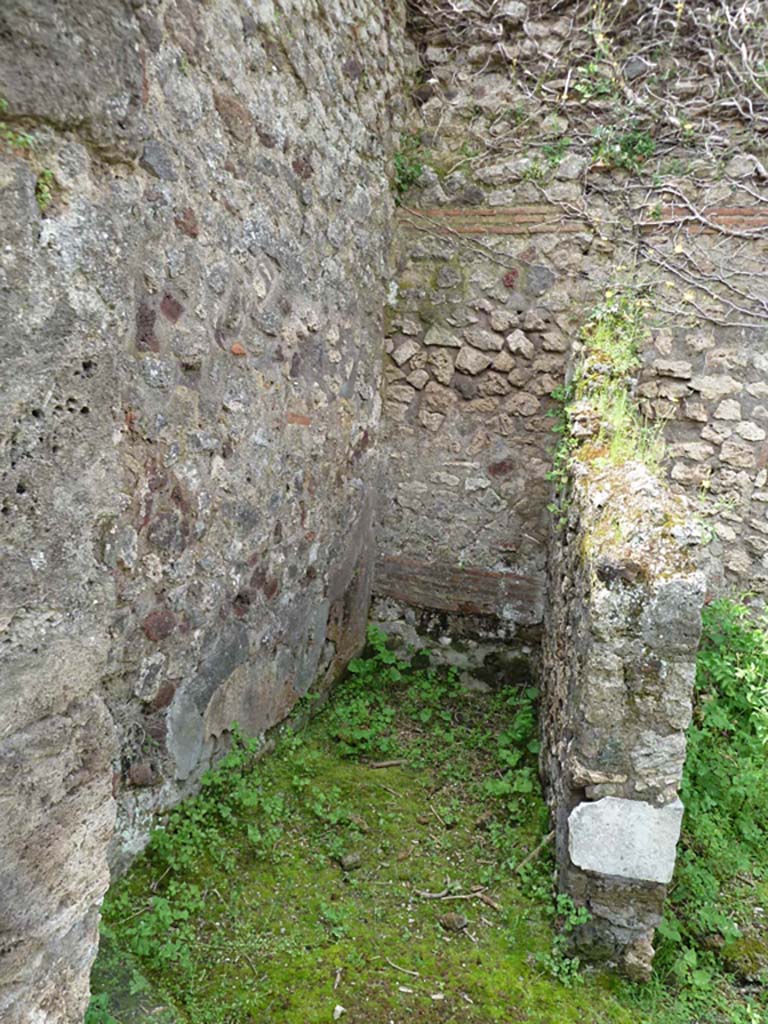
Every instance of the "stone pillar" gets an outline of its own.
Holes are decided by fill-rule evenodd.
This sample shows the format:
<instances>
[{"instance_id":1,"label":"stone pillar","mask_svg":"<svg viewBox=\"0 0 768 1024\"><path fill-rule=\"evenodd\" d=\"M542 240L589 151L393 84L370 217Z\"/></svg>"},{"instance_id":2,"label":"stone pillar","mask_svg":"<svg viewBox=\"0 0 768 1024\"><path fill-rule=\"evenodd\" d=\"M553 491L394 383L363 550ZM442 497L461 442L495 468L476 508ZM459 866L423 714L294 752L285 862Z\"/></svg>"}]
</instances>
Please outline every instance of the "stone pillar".
<instances>
[{"instance_id":1,"label":"stone pillar","mask_svg":"<svg viewBox=\"0 0 768 1024\"><path fill-rule=\"evenodd\" d=\"M632 977L647 978L653 954L652 940L672 874L683 812L678 792L684 762L705 580L695 568L692 549L698 540L685 500L670 494L665 484L639 462L601 468L574 460L572 491L564 523L553 534L550 568L550 603L543 653L544 706L542 768L555 817L558 887L590 910L591 920L576 931L576 946L591 958L620 964Z\"/></svg>"}]
</instances>

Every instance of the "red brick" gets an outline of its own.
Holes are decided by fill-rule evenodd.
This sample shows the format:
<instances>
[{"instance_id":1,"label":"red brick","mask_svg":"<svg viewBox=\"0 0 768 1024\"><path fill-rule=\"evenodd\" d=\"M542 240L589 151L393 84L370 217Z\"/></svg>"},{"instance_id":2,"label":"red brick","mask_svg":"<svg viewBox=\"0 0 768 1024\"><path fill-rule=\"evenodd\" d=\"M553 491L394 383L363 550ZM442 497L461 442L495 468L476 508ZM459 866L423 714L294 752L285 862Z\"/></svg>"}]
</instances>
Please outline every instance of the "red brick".
<instances>
[{"instance_id":1,"label":"red brick","mask_svg":"<svg viewBox=\"0 0 768 1024\"><path fill-rule=\"evenodd\" d=\"M176 617L170 609L159 608L148 614L142 623L142 627L147 637L153 641L159 641L165 639L172 633L176 626Z\"/></svg>"},{"instance_id":2,"label":"red brick","mask_svg":"<svg viewBox=\"0 0 768 1024\"><path fill-rule=\"evenodd\" d=\"M171 294L165 294L161 302L160 309L164 316L174 324L178 321L184 311L184 307Z\"/></svg>"},{"instance_id":3,"label":"red brick","mask_svg":"<svg viewBox=\"0 0 768 1024\"><path fill-rule=\"evenodd\" d=\"M175 223L181 232L192 238L197 238L199 234L199 227L194 210L190 207L186 207L179 212L175 218Z\"/></svg>"}]
</instances>

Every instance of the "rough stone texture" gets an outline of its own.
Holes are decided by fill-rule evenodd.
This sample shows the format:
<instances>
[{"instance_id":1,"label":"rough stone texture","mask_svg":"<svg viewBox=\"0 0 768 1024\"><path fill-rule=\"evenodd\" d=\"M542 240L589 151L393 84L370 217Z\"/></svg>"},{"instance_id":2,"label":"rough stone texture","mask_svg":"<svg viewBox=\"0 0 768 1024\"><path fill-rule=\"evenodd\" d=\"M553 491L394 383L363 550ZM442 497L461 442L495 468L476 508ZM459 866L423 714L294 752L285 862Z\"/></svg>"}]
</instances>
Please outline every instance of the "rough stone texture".
<instances>
[{"instance_id":1,"label":"rough stone texture","mask_svg":"<svg viewBox=\"0 0 768 1024\"><path fill-rule=\"evenodd\" d=\"M397 290L388 324L390 337L421 340L424 350L401 368L386 366L387 474L379 547L383 558L404 557L442 567L515 572L543 581L547 490L544 478L551 448L544 419L552 389L563 383L569 350L590 307L626 276L649 289L648 320L655 328L645 343L637 393L644 415L662 423L670 445L669 478L711 524L706 564L711 593L733 586L768 594L768 357L768 283L763 273L768 225L759 190L762 175L749 123L719 118L719 137L729 139L722 159L703 158L681 137L630 172L595 158L594 136L622 128L605 122L605 104L598 98L584 103L569 86L575 70L594 60L594 39L586 20L529 12L520 23L473 4L465 19L413 17L423 37L424 78L430 82L410 123L425 170L403 201L397 244ZM404 393L399 384L417 364L457 396ZM463 489L464 475L480 479L489 463L514 461L501 490L493 479L486 488ZM635 74L638 27L627 20L619 43L628 82ZM525 81L539 78L543 69L563 86L563 103L532 95ZM493 332L506 338L505 361L489 363ZM430 355L438 346L450 346L454 376ZM456 492L432 480L441 470L460 481ZM522 120L518 131L505 127L513 109ZM624 106L619 120L635 124L631 110ZM673 85L667 102L679 102ZM653 119L644 126L655 140Z\"/></svg>"},{"instance_id":2,"label":"rough stone texture","mask_svg":"<svg viewBox=\"0 0 768 1024\"><path fill-rule=\"evenodd\" d=\"M408 209L399 216L397 297L388 322L396 353L405 340L402 324L408 323L408 360L385 368L386 472L381 519L377 592L397 596L419 607L444 607L444 590L463 573L509 573L543 590L552 442L550 393L565 380L572 344L584 315L611 281L613 264L633 239L618 236L597 246L588 224L565 216L553 222L552 206ZM667 471L674 488L690 497L698 514L711 522L709 545L701 556L711 594L738 583L764 594L768 585L768 390L764 350L768 340L765 326L735 327L705 324L651 330L645 342L636 394L642 413L651 420L661 418L668 443ZM759 246L698 234L690 243L699 258L716 272L739 260L759 297ZM392 559L420 565L410 597L400 582L391 590ZM662 294L673 285L650 262L641 268L649 285ZM649 241L665 250L681 245L679 237L656 231ZM493 331L508 331L504 351L495 352L486 341ZM543 602L525 600L522 622L541 616ZM416 370L419 389L402 386ZM428 575L436 580L431 596L423 581ZM490 584L486 603L496 599ZM466 577L472 591L477 577ZM525 199L524 185L514 194Z\"/></svg>"},{"instance_id":3,"label":"rough stone texture","mask_svg":"<svg viewBox=\"0 0 768 1024\"><path fill-rule=\"evenodd\" d=\"M677 797L685 755L685 731L690 721L693 683L705 582L692 554L701 538L690 522L690 508L683 498L675 496L639 462L604 468L577 460L566 524L553 534L547 616L542 662L544 691L542 767L555 820L559 887L590 908L592 920L577 931L576 944L591 956L622 964L636 976L647 974L653 952L651 943L671 873L682 808Z\"/></svg>"},{"instance_id":4,"label":"rough stone texture","mask_svg":"<svg viewBox=\"0 0 768 1024\"><path fill-rule=\"evenodd\" d=\"M0 95L10 101L12 115L67 131L72 131L104 153L120 158L139 156L142 143L142 94L143 90L142 27L133 10L137 5L121 0L68 0L66 5L25 0L8 0L0 13ZM143 17L152 18L146 10Z\"/></svg>"},{"instance_id":5,"label":"rough stone texture","mask_svg":"<svg viewBox=\"0 0 768 1024\"><path fill-rule=\"evenodd\" d=\"M592 907L595 921L578 936L584 949L621 963L635 976L646 975L665 886L581 871L568 863L568 816L577 802L612 797L654 807L673 804L682 768L704 579L695 575L685 517L705 523L696 553L710 597L734 585L768 595L768 328L768 286L763 272L768 226L755 159L746 153L727 160L697 159L682 137L662 148L652 118L643 124L657 153L630 170L600 158L593 141L634 124L639 109L613 96L619 119L605 123L606 101L578 99L572 76L594 59L594 38L580 16L537 21L523 4L508 21L475 5L461 17L422 16L412 15L424 37L424 88L410 125L425 169L402 203L396 239L397 288L391 289L387 352L409 351L409 361L387 357L383 449L386 461L375 586L378 608L399 607L395 620L431 630L435 644L450 629L480 642L531 643L548 603L543 674L548 696L549 771L563 886ZM648 331L634 388L643 415L660 426L669 444L665 468L671 487L691 503L675 506L662 486L637 468L627 479L605 479L605 492L578 484L568 529L548 542L552 438L551 392L568 381L584 319L606 291L630 283L645 300ZM721 118L717 127L730 155L754 143L751 125ZM631 68L639 29L628 17L621 42L627 81L644 74ZM533 96L525 82L539 79L544 65L560 99ZM664 538L661 507L677 515L676 533ZM606 534L616 528L631 540L612 549ZM616 514L616 527L605 514L603 497ZM660 562L643 568L654 550Z\"/></svg>"},{"instance_id":6,"label":"rough stone texture","mask_svg":"<svg viewBox=\"0 0 768 1024\"><path fill-rule=\"evenodd\" d=\"M504 642L505 629L494 614L472 614L466 611L452 612L419 609L391 598L376 598L371 605L371 618L392 638L392 642L408 650L428 650L432 664L455 669L463 686L469 691L486 692L504 687L533 685L535 666L539 646L538 637L534 631L528 643L522 636L514 646Z\"/></svg>"},{"instance_id":7,"label":"rough stone texture","mask_svg":"<svg viewBox=\"0 0 768 1024\"><path fill-rule=\"evenodd\" d=\"M655 332L649 344L638 388L643 414L670 418L665 430L669 443L669 473L675 487L695 498L701 515L710 521L713 537L709 546L708 571L710 589L714 592L735 587L768 593L768 509L765 496L768 473L766 364L764 358L768 337L765 327L726 327L704 324L695 329L685 328ZM739 265L745 278L756 272L762 258L757 244L736 255L735 243L721 240L715 253L709 236L698 236L691 248L719 266ZM668 240L656 239L656 243L668 247ZM664 354L664 361L653 357Z\"/></svg>"},{"instance_id":8,"label":"rough stone texture","mask_svg":"<svg viewBox=\"0 0 768 1024\"><path fill-rule=\"evenodd\" d=\"M5 1021L80 1020L87 999L90 965L96 951L98 906L110 879L105 852L114 827L115 813L110 762L116 753L114 725L97 688L105 667L106 647L97 636L83 636L77 643L63 636L43 650L10 656L3 665L3 687L0 691L0 808L3 824L0 836L0 1017Z\"/></svg>"},{"instance_id":9,"label":"rough stone texture","mask_svg":"<svg viewBox=\"0 0 768 1024\"><path fill-rule=\"evenodd\" d=\"M396 240L397 292L387 316L391 351L385 370L384 484L381 499L375 592L416 608L449 612L459 633L478 627L477 615L484 616L483 638L526 644L542 623L551 485L547 476L551 466L553 391L564 379L569 346L585 307L595 296L591 281L573 282L568 294L556 288L557 273L536 261L565 243L540 207L524 228L541 226L535 249L529 238L487 237L497 218L458 208L401 211ZM590 235L567 236L575 268ZM418 388L404 386L415 372L429 375Z\"/></svg>"},{"instance_id":10,"label":"rough stone texture","mask_svg":"<svg viewBox=\"0 0 768 1024\"><path fill-rule=\"evenodd\" d=\"M152 814L192 790L205 767L226 746L233 720L255 736L275 725L316 679L322 687L357 649L363 637L371 582L382 326L392 202L388 177L404 50L400 6L347 0L288 2L61 3L12 0L0 11L0 95L9 102L2 120L35 139L31 150L0 144L2 358L3 690L0 696L0 770L4 819L0 849L0 1017L9 1024L80 1021L85 1004L100 901L108 881L106 851L118 807L113 862L121 865L144 843ZM34 190L41 169L53 172L52 201L41 214Z\"/></svg>"},{"instance_id":11,"label":"rough stone texture","mask_svg":"<svg viewBox=\"0 0 768 1024\"><path fill-rule=\"evenodd\" d=\"M765 251L768 218L759 205L758 162L726 131L728 160L696 160L690 139L666 137L640 188L625 188L627 172L594 161L594 133L606 116L568 87L572 71L593 60L594 37L569 18L532 21L525 3L492 4L494 23L454 40L439 23L423 51L425 83L409 126L422 142L425 170L400 211L389 282L391 152L404 63L403 6L363 0L213 0L205 5L181 0L6 0L0 13L0 95L10 103L2 121L35 137L31 151L0 143L4 404L1 410L4 689L0 697L0 759L7 827L1 841L0 1016L11 1021L76 1021L84 1003L116 795L119 815L112 862L120 866L143 845L153 813L193 790L202 769L225 747L233 719L257 735L279 721L316 678L324 685L360 646L377 550L375 617L408 643L423 635L473 684L523 672L515 657L534 657L543 619L550 557L547 754L557 814L561 880L595 915L579 941L643 974L664 886L581 871L567 862L567 819L577 802L612 798L671 807L683 759L701 583L681 562L687 531L668 536L653 516L669 501L658 483L641 477L578 484L569 525L548 550L552 390L565 381L583 315L639 253L636 282L652 290L659 322L645 345L636 391L645 415L665 423L670 480L711 524L706 570L711 592L734 582L768 592L768 410ZM627 523L627 550L600 531L615 494L636 486L615 514L634 508L663 536L658 562L644 570L648 533ZM564 85L556 115L529 88L543 66ZM42 170L52 171L52 200L41 214L35 189ZM443 641L463 633L464 650Z\"/></svg>"}]
</instances>

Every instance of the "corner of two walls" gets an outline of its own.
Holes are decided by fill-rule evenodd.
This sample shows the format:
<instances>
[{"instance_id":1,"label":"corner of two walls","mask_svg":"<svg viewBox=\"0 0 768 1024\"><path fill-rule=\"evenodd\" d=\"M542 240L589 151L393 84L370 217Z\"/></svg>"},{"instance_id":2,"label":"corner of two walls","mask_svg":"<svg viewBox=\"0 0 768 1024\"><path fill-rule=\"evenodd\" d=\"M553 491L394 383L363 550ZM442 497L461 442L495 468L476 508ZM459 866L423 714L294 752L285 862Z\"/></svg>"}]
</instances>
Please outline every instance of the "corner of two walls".
<instances>
[{"instance_id":1,"label":"corner of two walls","mask_svg":"<svg viewBox=\"0 0 768 1024\"><path fill-rule=\"evenodd\" d=\"M9 104L1 119L33 143L0 146L0 214L5 229L2 348L6 390L2 413L4 679L0 701L0 766L5 824L0 842L0 1016L10 1024L79 1022L87 1004L89 968L97 943L98 906L108 884L107 845L116 868L143 846L153 814L192 790L211 758L225 747L233 720L257 735L279 722L316 678L329 680L362 644L371 585L380 403L382 311L387 279L392 200L389 182L393 129L402 101L404 15L399 7L347 0L194 4L180 0L147 5L79 0L65 5L11 0L0 17L0 95Z\"/></svg>"},{"instance_id":2,"label":"corner of two walls","mask_svg":"<svg viewBox=\"0 0 768 1024\"><path fill-rule=\"evenodd\" d=\"M564 19L537 21L524 3L453 15L435 5L414 3L424 75L401 155L405 173L418 167L417 180L402 198L395 243L397 282L389 301L383 444L385 466L373 612L388 629L412 641L419 637L471 677L515 680L513 651L541 660L544 743L542 767L556 821L559 885L592 910L592 920L576 937L585 951L645 978L653 955L651 941L671 875L682 810L676 797L682 771L703 600L734 587L768 591L766 291L761 271L768 220L760 204L758 167L737 128L728 160L703 159L683 141L628 173L595 154L606 106L565 97L579 61L594 59L589 25ZM576 480L566 530L550 533L553 389L566 381L581 325L608 288L624 285L647 297L649 328L633 393L643 415L662 425L667 442L666 484L638 466L600 481ZM690 549L686 530L668 531L661 510L678 522L701 520L708 540ZM562 101L534 93L528 83L543 80L563 88ZM617 46L633 47L632 26L623 25ZM655 545L661 561L647 563Z\"/></svg>"},{"instance_id":3,"label":"corner of two walls","mask_svg":"<svg viewBox=\"0 0 768 1024\"><path fill-rule=\"evenodd\" d=\"M593 914L576 938L588 957L619 963L635 977L647 977L653 952L651 943L671 876L682 815L677 793L681 779L705 586L690 528L693 506L638 463L581 474L574 480L565 530L554 529L551 515L555 404L551 392L564 384L578 355L578 327L599 297L595 282L610 283L611 266L602 256L587 255L592 239L545 206L484 207L476 205L411 206L398 214L398 294L389 318L383 444L385 472L373 612L384 628L410 642L426 642L438 659L461 669L468 683L512 684L527 677L519 655L535 662L542 687L543 775L555 823L559 886ZM648 365L656 353L652 345L643 356Z\"/></svg>"},{"instance_id":4,"label":"corner of two walls","mask_svg":"<svg viewBox=\"0 0 768 1024\"><path fill-rule=\"evenodd\" d=\"M396 241L397 292L387 313L384 425L381 441L384 479L379 521L374 614L388 629L442 638L441 656L467 669L496 661L501 650L534 659L540 643L545 596L552 434L553 390L563 381L575 306L553 252L565 242L558 225L542 213L468 206L459 196L437 208L410 205L398 212ZM451 656L451 638L459 640L468 657Z\"/></svg>"},{"instance_id":5,"label":"corner of two walls","mask_svg":"<svg viewBox=\"0 0 768 1024\"><path fill-rule=\"evenodd\" d=\"M677 702L653 733L675 738L657 765L642 734L643 685L652 704L668 669L662 655L668 586L661 578L601 580L600 567L549 536L552 389L563 381L577 329L626 254L619 239L582 208L588 159L574 152L547 171L545 202L528 156L494 150L468 172L462 153L469 109L494 119L522 102L514 80L499 74L492 43L481 37L465 84L463 54L433 46L420 124L450 162L425 170L393 233L389 175L408 50L401 7L349 0L133 4L10 0L0 35L0 95L9 102L5 123L34 137L33 147L1 146L0 205L8 234L1 285L8 326L2 340L7 396L3 407L4 683L0 697L0 762L6 826L0 849L0 1012L7 1021L76 1022L82 1017L97 936L98 905L108 882L107 847L119 808L114 864L141 848L153 813L191 791L235 719L256 735L278 722L316 677L329 680L361 643L372 585L375 616L409 638L425 631L468 674L507 676L540 650L547 589L552 593L543 657L564 715L546 719L561 817L606 797L673 807L689 673L673 670ZM767 577L765 330L688 325L654 332L637 391L647 413L668 418L673 487L692 493L706 483L728 580ZM604 884L570 855L566 816L558 827L562 883L606 910L584 942L641 946L657 913L663 882L644 882L636 894L643 913L628 922L626 883ZM599 777L614 739L582 682L599 661L607 688L624 685L626 742L636 762ZM674 208L642 229L665 261L673 261L685 221ZM753 249L705 229L691 244L754 273ZM566 536L580 537L601 514L586 483ZM750 205L749 188L702 192L731 225L730 203ZM564 32L539 28L524 45L563 46ZM521 3L506 6L508 45L517 45ZM398 287L382 323L393 244ZM690 660L694 634L688 633L668 664ZM690 631L697 583L685 576ZM660 286L674 275L649 264L648 279ZM381 387L381 331L389 338Z\"/></svg>"}]
</instances>

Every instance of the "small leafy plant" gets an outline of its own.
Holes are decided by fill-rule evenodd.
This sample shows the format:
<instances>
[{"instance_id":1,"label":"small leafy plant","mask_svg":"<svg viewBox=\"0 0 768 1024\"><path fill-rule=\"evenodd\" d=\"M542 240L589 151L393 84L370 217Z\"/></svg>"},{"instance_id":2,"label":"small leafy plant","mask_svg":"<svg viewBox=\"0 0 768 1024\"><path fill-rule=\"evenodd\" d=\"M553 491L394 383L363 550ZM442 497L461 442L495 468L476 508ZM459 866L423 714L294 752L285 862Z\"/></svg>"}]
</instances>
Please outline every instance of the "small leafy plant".
<instances>
[{"instance_id":1,"label":"small leafy plant","mask_svg":"<svg viewBox=\"0 0 768 1024\"><path fill-rule=\"evenodd\" d=\"M623 132L618 131L614 126L605 126L601 125L594 130L595 143L592 156L595 163L611 168L620 168L636 174L655 153L655 142L647 130L633 127Z\"/></svg>"},{"instance_id":2,"label":"small leafy plant","mask_svg":"<svg viewBox=\"0 0 768 1024\"><path fill-rule=\"evenodd\" d=\"M542 146L542 153L547 162L550 167L555 168L560 164L566 155L571 145L571 139L567 137L561 137L555 141Z\"/></svg>"},{"instance_id":3,"label":"small leafy plant","mask_svg":"<svg viewBox=\"0 0 768 1024\"><path fill-rule=\"evenodd\" d=\"M38 175L35 188L35 194L37 203L40 211L44 213L51 203L53 199L53 193L55 182L53 171L49 169L43 169Z\"/></svg>"},{"instance_id":4,"label":"small leafy plant","mask_svg":"<svg viewBox=\"0 0 768 1024\"><path fill-rule=\"evenodd\" d=\"M499 768L497 775L484 781L484 789L490 796L514 799L534 792L537 785L535 759L540 746L536 731L536 721L535 702L538 696L538 688L529 687L524 690L508 727L498 735L496 757Z\"/></svg>"},{"instance_id":5,"label":"small leafy plant","mask_svg":"<svg viewBox=\"0 0 768 1024\"><path fill-rule=\"evenodd\" d=\"M636 989L632 996L645 1011L659 995L669 1008L665 1021L682 1024L695 1020L750 1024L766 1020L765 984L768 979L768 949L756 904L763 901L768 874L768 752L766 748L765 717L768 707L768 618L733 600L723 598L708 605L703 612L703 632L696 673L694 716L687 735L688 748L681 795L686 808L674 879L657 936L654 978L644 991ZM744 996L734 1000L734 991L742 991Z\"/></svg>"},{"instance_id":6,"label":"small leafy plant","mask_svg":"<svg viewBox=\"0 0 768 1024\"><path fill-rule=\"evenodd\" d=\"M20 132L13 128L4 118L8 110L8 103L6 99L0 97L0 141L6 143L14 148L21 149L31 149L34 141L32 136L28 133Z\"/></svg>"},{"instance_id":7,"label":"small leafy plant","mask_svg":"<svg viewBox=\"0 0 768 1024\"><path fill-rule=\"evenodd\" d=\"M419 136L410 134L402 137L400 147L394 157L394 188L396 201L398 205L407 191L417 183L423 171L422 148Z\"/></svg>"},{"instance_id":8,"label":"small leafy plant","mask_svg":"<svg viewBox=\"0 0 768 1024\"><path fill-rule=\"evenodd\" d=\"M591 61L578 70L573 89L583 101L612 98L616 93L616 86L613 78L598 61Z\"/></svg>"},{"instance_id":9,"label":"small leafy plant","mask_svg":"<svg viewBox=\"0 0 768 1024\"><path fill-rule=\"evenodd\" d=\"M704 609L703 638L697 665L695 715L688 734L688 749L682 794L686 809L681 850L672 897L660 933L664 940L659 959L681 984L701 988L709 986L717 966L712 950L719 947L737 953L743 944L742 931L753 927L743 885L768 879L768 860L765 854L768 835L768 616L756 616L744 604L722 599ZM764 969L768 973L768 943L763 953Z\"/></svg>"},{"instance_id":10,"label":"small leafy plant","mask_svg":"<svg viewBox=\"0 0 768 1024\"><path fill-rule=\"evenodd\" d=\"M105 991L92 996L84 1018L84 1024L119 1024L119 1022L111 1013L109 1009L109 995Z\"/></svg>"},{"instance_id":11,"label":"small leafy plant","mask_svg":"<svg viewBox=\"0 0 768 1024\"><path fill-rule=\"evenodd\" d=\"M569 955L572 936L576 928L589 922L591 915L586 907L577 907L572 898L566 894L558 893L550 910L559 926L559 931L555 934L550 951L539 956L539 961L551 975L567 987L583 984L583 976L580 971L581 962L578 956Z\"/></svg>"},{"instance_id":12,"label":"small leafy plant","mask_svg":"<svg viewBox=\"0 0 768 1024\"><path fill-rule=\"evenodd\" d=\"M531 164L527 167L523 173L523 180L535 183L541 183L547 178L547 170L545 164L538 160L533 160Z\"/></svg>"},{"instance_id":13,"label":"small leafy plant","mask_svg":"<svg viewBox=\"0 0 768 1024\"><path fill-rule=\"evenodd\" d=\"M760 984L761 907L768 878L768 808L763 728L768 657L767 623L741 607L717 603L707 608L683 798L687 806L678 869L659 934L654 977L642 987L583 970L571 947L576 930L587 922L587 912L562 895L552 899L552 854L547 845L530 861L549 827L548 812L536 788L537 696L527 665L508 662L488 675L490 691L467 694L456 672L431 665L429 657L370 627L367 647L300 736L290 726L278 733L274 752L261 761L262 745L235 732L230 753L205 779L200 794L172 811L143 856L107 896L88 1024L139 1019L217 1024L279 1020L291 1024L330 1018L337 1002L360 1020L389 1020L395 1006L411 1009L438 977L466 1021L511 1021L522 1008L534 1020L620 1024L764 1024L768 986ZM446 934L438 915L459 908L469 921L466 931ZM386 960L415 973L393 994L399 971ZM132 1013L121 1016L128 994Z\"/></svg>"}]
</instances>

